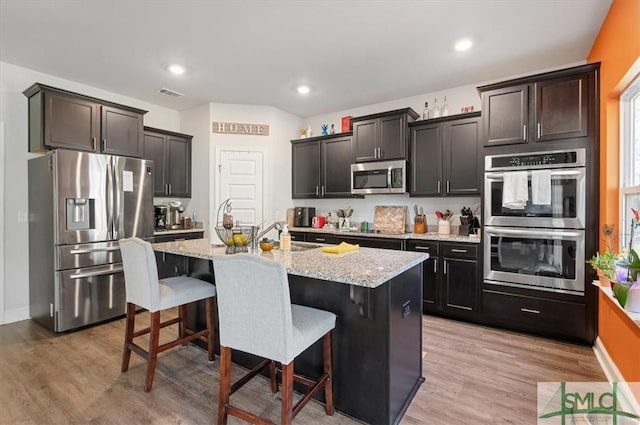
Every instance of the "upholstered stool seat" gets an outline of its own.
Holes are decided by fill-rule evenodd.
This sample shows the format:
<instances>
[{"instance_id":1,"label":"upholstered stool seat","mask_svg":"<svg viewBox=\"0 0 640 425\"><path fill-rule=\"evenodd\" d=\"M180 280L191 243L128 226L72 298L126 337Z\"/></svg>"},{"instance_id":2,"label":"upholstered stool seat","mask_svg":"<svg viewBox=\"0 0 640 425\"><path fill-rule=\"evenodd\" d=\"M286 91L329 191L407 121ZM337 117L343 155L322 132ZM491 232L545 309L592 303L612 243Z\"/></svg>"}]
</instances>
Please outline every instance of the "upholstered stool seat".
<instances>
[{"instance_id":1,"label":"upholstered stool seat","mask_svg":"<svg viewBox=\"0 0 640 425\"><path fill-rule=\"evenodd\" d=\"M218 425L226 424L228 414L252 423L271 423L250 412L230 404L230 396L268 365L271 372L271 388L273 392L278 392L278 384L275 378L276 362L281 364L282 395L281 424L290 424L293 418L310 399L320 390L324 390L326 414L332 415L334 411L332 385L332 331L335 327L336 317L333 313L309 307L291 304L288 280L284 264L246 254L236 254L232 256L214 258L213 262L218 304L220 347L220 387L218 409ZM317 381L294 374L294 358L300 354L322 338L324 372ZM231 386L231 349L242 351L266 358L245 376ZM293 380L312 388L293 406Z\"/></svg>"},{"instance_id":2,"label":"upholstered stool seat","mask_svg":"<svg viewBox=\"0 0 640 425\"><path fill-rule=\"evenodd\" d=\"M151 391L158 353L179 345L184 345L196 339L201 339L207 343L209 360L213 362L215 355L215 333L213 321L214 299L217 290L210 283L186 276L174 277L158 280L157 267L154 253L150 243L134 237L119 240L124 269L127 306L125 340L121 369L122 373L128 370L131 350L147 360L145 391ZM186 311L186 304L205 299L207 328L197 333L187 328ZM151 315L150 327L135 332L135 309L136 305L149 311ZM176 340L159 345L159 329L179 322L179 334ZM179 306L179 316L160 323L160 311ZM150 333L149 349L145 350L134 342L134 338Z\"/></svg>"}]
</instances>

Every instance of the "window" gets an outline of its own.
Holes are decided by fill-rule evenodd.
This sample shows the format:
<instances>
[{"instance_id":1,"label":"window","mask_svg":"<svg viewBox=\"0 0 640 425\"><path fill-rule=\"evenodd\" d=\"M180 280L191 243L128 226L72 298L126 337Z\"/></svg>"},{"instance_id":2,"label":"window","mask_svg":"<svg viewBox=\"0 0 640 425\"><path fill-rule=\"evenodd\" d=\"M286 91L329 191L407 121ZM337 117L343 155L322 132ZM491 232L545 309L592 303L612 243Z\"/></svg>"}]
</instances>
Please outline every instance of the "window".
<instances>
[{"instance_id":1,"label":"window","mask_svg":"<svg viewBox=\"0 0 640 425\"><path fill-rule=\"evenodd\" d=\"M621 94L621 121L620 125L621 133L621 162L621 182L620 186L621 202L620 212L621 216L621 242L624 247L628 246L631 230L632 208L640 210L640 76ZM634 238L633 249L640 250L640 232Z\"/></svg>"}]
</instances>

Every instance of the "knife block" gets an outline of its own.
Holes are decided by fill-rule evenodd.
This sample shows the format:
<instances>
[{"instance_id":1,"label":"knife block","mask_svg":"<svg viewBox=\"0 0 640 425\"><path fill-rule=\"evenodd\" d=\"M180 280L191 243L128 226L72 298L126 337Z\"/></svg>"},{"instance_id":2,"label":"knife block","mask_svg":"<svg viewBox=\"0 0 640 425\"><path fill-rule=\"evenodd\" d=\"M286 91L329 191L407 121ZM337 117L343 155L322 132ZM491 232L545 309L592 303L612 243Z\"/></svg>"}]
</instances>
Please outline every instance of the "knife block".
<instances>
[{"instance_id":1,"label":"knife block","mask_svg":"<svg viewBox=\"0 0 640 425\"><path fill-rule=\"evenodd\" d=\"M467 224L468 225L465 225L461 224L458 229L458 235L463 236L468 236L470 232L470 228L471 226Z\"/></svg>"}]
</instances>

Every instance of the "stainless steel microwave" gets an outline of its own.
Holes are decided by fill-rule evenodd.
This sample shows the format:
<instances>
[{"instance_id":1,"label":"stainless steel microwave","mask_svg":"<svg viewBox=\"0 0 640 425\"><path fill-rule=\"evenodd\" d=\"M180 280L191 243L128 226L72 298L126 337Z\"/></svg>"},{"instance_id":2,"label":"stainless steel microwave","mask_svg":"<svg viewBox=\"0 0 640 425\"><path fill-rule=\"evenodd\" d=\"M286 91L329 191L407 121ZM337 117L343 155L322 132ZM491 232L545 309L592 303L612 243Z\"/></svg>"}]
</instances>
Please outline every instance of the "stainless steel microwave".
<instances>
[{"instance_id":1,"label":"stainless steel microwave","mask_svg":"<svg viewBox=\"0 0 640 425\"><path fill-rule=\"evenodd\" d=\"M351 194L379 194L402 193L406 193L406 171L407 169L405 160L397 160L395 161L385 161L379 162L357 163L351 165Z\"/></svg>"}]
</instances>

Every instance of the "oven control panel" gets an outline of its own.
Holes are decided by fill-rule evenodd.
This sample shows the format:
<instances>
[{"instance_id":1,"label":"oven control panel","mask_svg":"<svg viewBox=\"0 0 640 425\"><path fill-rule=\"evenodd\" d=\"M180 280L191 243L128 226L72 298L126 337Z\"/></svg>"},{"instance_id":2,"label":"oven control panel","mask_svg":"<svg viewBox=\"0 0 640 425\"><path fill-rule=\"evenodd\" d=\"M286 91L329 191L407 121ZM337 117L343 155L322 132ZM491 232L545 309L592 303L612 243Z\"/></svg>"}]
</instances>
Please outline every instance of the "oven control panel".
<instances>
[{"instance_id":1,"label":"oven control panel","mask_svg":"<svg viewBox=\"0 0 640 425\"><path fill-rule=\"evenodd\" d=\"M574 149L576 150L564 151L541 152L521 154L513 154L489 156L485 157L485 167L486 171L517 169L556 168L578 167L585 166L586 158L586 149Z\"/></svg>"}]
</instances>

